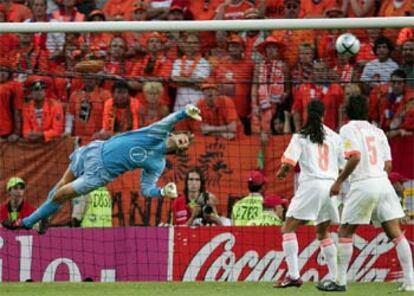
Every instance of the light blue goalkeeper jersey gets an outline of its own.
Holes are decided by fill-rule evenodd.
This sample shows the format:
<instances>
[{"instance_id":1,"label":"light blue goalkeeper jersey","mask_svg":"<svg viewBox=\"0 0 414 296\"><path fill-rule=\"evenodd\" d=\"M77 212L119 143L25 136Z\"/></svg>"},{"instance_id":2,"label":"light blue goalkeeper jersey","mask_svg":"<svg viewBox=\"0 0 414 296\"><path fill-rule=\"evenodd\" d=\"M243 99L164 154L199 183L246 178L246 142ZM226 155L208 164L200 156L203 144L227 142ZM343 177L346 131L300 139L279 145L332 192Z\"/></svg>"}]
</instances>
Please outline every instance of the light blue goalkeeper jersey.
<instances>
[{"instance_id":1,"label":"light blue goalkeeper jersey","mask_svg":"<svg viewBox=\"0 0 414 296\"><path fill-rule=\"evenodd\" d=\"M155 185L164 170L166 162L165 156L166 146L166 141L175 123L188 117L184 109L171 114L159 121L147 127L123 133L113 137L103 144L102 155L102 160L105 168L111 175L118 176L127 171L131 171L138 168L142 168L141 177L141 190L143 195L147 197L157 197L161 196L161 189Z\"/></svg>"}]
</instances>

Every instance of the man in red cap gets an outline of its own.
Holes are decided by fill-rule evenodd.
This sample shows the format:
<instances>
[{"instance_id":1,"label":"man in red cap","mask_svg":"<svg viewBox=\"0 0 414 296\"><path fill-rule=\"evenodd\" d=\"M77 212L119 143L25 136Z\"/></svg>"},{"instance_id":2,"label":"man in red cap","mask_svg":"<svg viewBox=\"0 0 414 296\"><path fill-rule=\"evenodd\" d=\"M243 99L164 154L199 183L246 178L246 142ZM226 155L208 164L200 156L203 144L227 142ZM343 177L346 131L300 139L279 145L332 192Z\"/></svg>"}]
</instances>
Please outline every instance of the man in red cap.
<instances>
[{"instance_id":1,"label":"man in red cap","mask_svg":"<svg viewBox=\"0 0 414 296\"><path fill-rule=\"evenodd\" d=\"M262 195L266 181L265 177L261 171L257 170L254 170L249 172L248 181L249 195L236 202L232 210L232 215L233 225L238 226L246 226L251 221L255 219L263 214L263 195Z\"/></svg>"},{"instance_id":2,"label":"man in red cap","mask_svg":"<svg viewBox=\"0 0 414 296\"><path fill-rule=\"evenodd\" d=\"M286 199L284 199L277 195L272 195L265 197L263 204L264 209L263 214L255 219L248 222L247 225L250 226L279 226L283 225L287 208L288 202Z\"/></svg>"}]
</instances>

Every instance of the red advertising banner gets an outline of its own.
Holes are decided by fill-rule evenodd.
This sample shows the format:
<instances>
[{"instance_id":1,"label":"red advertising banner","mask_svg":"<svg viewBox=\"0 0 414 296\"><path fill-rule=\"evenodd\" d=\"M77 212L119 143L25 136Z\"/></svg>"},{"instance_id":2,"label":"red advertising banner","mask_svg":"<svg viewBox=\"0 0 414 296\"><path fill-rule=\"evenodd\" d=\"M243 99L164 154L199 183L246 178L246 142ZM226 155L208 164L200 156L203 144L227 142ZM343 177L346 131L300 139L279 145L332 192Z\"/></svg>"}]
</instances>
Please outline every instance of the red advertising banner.
<instances>
[{"instance_id":1,"label":"red advertising banner","mask_svg":"<svg viewBox=\"0 0 414 296\"><path fill-rule=\"evenodd\" d=\"M173 279L177 281L275 281L285 275L287 269L282 248L282 237L279 227L211 227L209 228L175 228L174 240ZM383 232L370 226L360 227L354 238L354 254L348 272L349 281L390 281L402 278L402 273L394 247ZM323 279L327 274L326 262L321 254L318 241L315 236L315 228L310 226L303 226L298 230L299 254L299 266L302 278L306 281L317 281ZM405 226L405 235L413 246L414 234L414 225ZM332 233L332 237L337 240L336 233Z\"/></svg>"}]
</instances>

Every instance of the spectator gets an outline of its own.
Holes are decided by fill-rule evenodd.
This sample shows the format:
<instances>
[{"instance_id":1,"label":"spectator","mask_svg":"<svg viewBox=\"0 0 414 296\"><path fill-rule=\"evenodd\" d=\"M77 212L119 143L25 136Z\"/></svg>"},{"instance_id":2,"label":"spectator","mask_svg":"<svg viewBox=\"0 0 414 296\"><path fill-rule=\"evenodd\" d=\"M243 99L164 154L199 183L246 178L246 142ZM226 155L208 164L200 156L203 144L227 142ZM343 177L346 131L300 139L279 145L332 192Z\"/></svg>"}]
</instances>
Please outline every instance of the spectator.
<instances>
[{"instance_id":1,"label":"spectator","mask_svg":"<svg viewBox=\"0 0 414 296\"><path fill-rule=\"evenodd\" d=\"M63 0L62 3L62 7L52 13L52 18L60 22L80 22L85 20L85 15L81 13L75 8L76 0Z\"/></svg>"},{"instance_id":2,"label":"spectator","mask_svg":"<svg viewBox=\"0 0 414 296\"><path fill-rule=\"evenodd\" d=\"M245 11L248 9L253 7L253 4L252 4L246 0L224 0L222 4L218 6L215 17L213 17L217 20L228 20L243 19Z\"/></svg>"},{"instance_id":3,"label":"spectator","mask_svg":"<svg viewBox=\"0 0 414 296\"><path fill-rule=\"evenodd\" d=\"M165 40L163 35L159 33L153 33L147 38L146 50L147 54L143 59L139 61L133 66L131 74L132 77L143 78L145 77L147 81L148 80L167 81L170 75L172 67L172 63L166 56L163 51L164 47ZM142 84L134 81L129 84L135 89L142 90Z\"/></svg>"},{"instance_id":4,"label":"spectator","mask_svg":"<svg viewBox=\"0 0 414 296\"><path fill-rule=\"evenodd\" d=\"M80 40L82 52L86 53L88 52L102 52L97 56L105 56L105 51L107 51L109 47L110 43L112 39L112 34L105 32L91 32L87 33L83 33ZM89 21L100 21L102 22L106 20L103 10L93 10L88 16L86 20Z\"/></svg>"},{"instance_id":5,"label":"spectator","mask_svg":"<svg viewBox=\"0 0 414 296\"><path fill-rule=\"evenodd\" d=\"M328 78L328 68L325 62L321 60L314 61L312 80L312 82L301 85L295 94L292 109L292 114L295 131L298 131L302 128L302 124L307 121L307 114L305 106L307 106L311 100L319 100L324 103L326 110L324 117L324 124L335 131L338 127L341 107L343 103L343 92L342 88L339 84L331 82Z\"/></svg>"},{"instance_id":6,"label":"spectator","mask_svg":"<svg viewBox=\"0 0 414 296\"><path fill-rule=\"evenodd\" d=\"M107 76L108 77L112 76L113 78L117 78L126 76L130 75L133 65L132 61L128 60L126 54L128 50L127 45L127 41L121 36L116 35L112 38L108 52L105 58L105 64L104 71ZM104 89L111 90L113 83L107 80L104 85Z\"/></svg>"},{"instance_id":7,"label":"spectator","mask_svg":"<svg viewBox=\"0 0 414 296\"><path fill-rule=\"evenodd\" d=\"M410 88L414 90L414 39L410 39L406 41L405 41L402 46L402 55L403 61L401 66L399 67L406 73L407 77L407 84Z\"/></svg>"},{"instance_id":8,"label":"spectator","mask_svg":"<svg viewBox=\"0 0 414 296\"><path fill-rule=\"evenodd\" d=\"M297 63L298 59L298 55L299 45L302 43L307 43L315 47L315 30L276 30L271 33L276 39L282 41L285 45L289 45L289 53L284 57L287 64L288 64L289 68L293 68ZM300 18L301 4L301 0L284 0L284 18L291 19L295 19Z\"/></svg>"},{"instance_id":9,"label":"spectator","mask_svg":"<svg viewBox=\"0 0 414 296\"><path fill-rule=\"evenodd\" d=\"M60 33L48 33L42 32L44 33L35 33L33 42L35 47L39 47L43 50L48 49L52 54L57 48L62 47L64 40L64 36ZM51 14L47 14L47 0L32 0L28 2L32 12L32 18L26 19L25 22L50 22L52 17Z\"/></svg>"},{"instance_id":10,"label":"spectator","mask_svg":"<svg viewBox=\"0 0 414 296\"><path fill-rule=\"evenodd\" d=\"M181 21L185 20L185 12L186 8L182 6L178 5L172 5L167 12L166 19L169 21Z\"/></svg>"},{"instance_id":11,"label":"spectator","mask_svg":"<svg viewBox=\"0 0 414 296\"><path fill-rule=\"evenodd\" d=\"M252 94L251 109L252 107L251 121L252 133L261 135L262 141L267 142L271 127L271 119L273 115L279 107L279 105L285 102L288 96L288 91L287 82L289 78L288 68L283 59L286 46L285 44L273 36L268 36L264 42L259 45L257 49L262 55L264 59L255 65L254 76L253 80L256 82L252 85Z\"/></svg>"},{"instance_id":12,"label":"spectator","mask_svg":"<svg viewBox=\"0 0 414 296\"><path fill-rule=\"evenodd\" d=\"M159 120L169 114L169 109L166 103L162 100L164 92L164 88L161 82L146 82L143 87L143 95L141 100L140 98L139 119L139 126L142 127L147 126Z\"/></svg>"},{"instance_id":13,"label":"spectator","mask_svg":"<svg viewBox=\"0 0 414 296\"><path fill-rule=\"evenodd\" d=\"M367 17L374 16L375 12L375 0L357 1L359 0L346 0L342 1L342 9L347 17Z\"/></svg>"},{"instance_id":14,"label":"spectator","mask_svg":"<svg viewBox=\"0 0 414 296\"><path fill-rule=\"evenodd\" d=\"M414 94L411 92L405 96L404 100L397 111L393 119L390 124L390 130L388 134L389 137L396 136L396 135L403 136L412 136L414 133Z\"/></svg>"},{"instance_id":15,"label":"spectator","mask_svg":"<svg viewBox=\"0 0 414 296\"><path fill-rule=\"evenodd\" d=\"M293 97L303 83L308 83L310 82L313 70L313 65L315 58L315 50L312 44L307 43L303 43L299 45L299 55L298 62L292 70L291 73L292 79L291 77L292 83L292 91Z\"/></svg>"},{"instance_id":16,"label":"spectator","mask_svg":"<svg viewBox=\"0 0 414 296\"><path fill-rule=\"evenodd\" d=\"M215 12L217 8L223 1L221 0L201 0L199 1L189 1L188 4L188 8L195 20L210 20L214 18Z\"/></svg>"},{"instance_id":17,"label":"spectator","mask_svg":"<svg viewBox=\"0 0 414 296\"><path fill-rule=\"evenodd\" d=\"M49 71L50 69L49 54L47 50L43 50L39 47L35 47L34 42L34 33L18 33L19 41L18 46L11 53L9 57L12 62L13 68L18 70L20 73L17 79L21 82L25 81L28 73L34 73L38 71Z\"/></svg>"},{"instance_id":18,"label":"spectator","mask_svg":"<svg viewBox=\"0 0 414 296\"><path fill-rule=\"evenodd\" d=\"M370 62L376 59L376 56L374 52L375 42L378 38L382 36L382 29L376 28L371 28L366 30L368 38L367 42L362 40L360 49L357 55L356 56L356 63L357 61L359 67L363 68L366 64L368 62Z\"/></svg>"},{"instance_id":19,"label":"spectator","mask_svg":"<svg viewBox=\"0 0 414 296\"><path fill-rule=\"evenodd\" d=\"M326 16L325 12L326 12L327 9L331 8L336 5L336 0L311 0L309 1L301 1L301 11L300 15L305 18L322 18ZM343 15L343 11L341 10L342 15Z\"/></svg>"},{"instance_id":20,"label":"spectator","mask_svg":"<svg viewBox=\"0 0 414 296\"><path fill-rule=\"evenodd\" d=\"M257 50L257 46L263 42L267 38L268 33L264 31L249 31L245 32L239 32L239 34L245 42L245 57L254 63L258 62L258 61L262 60L262 56ZM244 14L244 19L260 19L260 13L258 9L254 8L249 8L251 9L246 10Z\"/></svg>"},{"instance_id":21,"label":"spectator","mask_svg":"<svg viewBox=\"0 0 414 296\"><path fill-rule=\"evenodd\" d=\"M180 110L188 104L196 104L198 100L202 97L202 92L201 92L198 84L210 76L210 64L202 56L200 52L200 41L198 35L194 34L188 34L184 37L183 46L184 56L174 61L171 77L172 81L176 83L177 87L176 100L175 99L174 111Z\"/></svg>"},{"instance_id":22,"label":"spectator","mask_svg":"<svg viewBox=\"0 0 414 296\"><path fill-rule=\"evenodd\" d=\"M103 63L99 61L84 61L77 64L76 66L77 71L81 74L83 87L82 88L73 92L72 93L69 100L69 107L66 113L65 135L72 135L81 137L82 145L91 140L94 135L102 129L104 102L111 98L111 93L99 86L97 79L87 75L90 74L97 73L103 70Z\"/></svg>"},{"instance_id":23,"label":"spectator","mask_svg":"<svg viewBox=\"0 0 414 296\"><path fill-rule=\"evenodd\" d=\"M266 196L263 202L264 211L263 211L262 215L257 217L257 218L252 220L247 223L247 226L282 226L285 219L285 215L287 210L288 200L284 199L277 195Z\"/></svg>"},{"instance_id":24,"label":"spectator","mask_svg":"<svg viewBox=\"0 0 414 296\"><path fill-rule=\"evenodd\" d=\"M146 53L147 41L148 43L148 37L154 33L148 32L125 32L124 36L127 41L128 47L127 57L140 58ZM131 18L132 21L145 21L149 19L148 12L148 3L141 0L138 0L133 4L132 9L133 12Z\"/></svg>"},{"instance_id":25,"label":"spectator","mask_svg":"<svg viewBox=\"0 0 414 296\"><path fill-rule=\"evenodd\" d=\"M82 195L72 200L72 218L71 222L73 227L77 227L88 228L93 227L97 228L108 227L112 227L112 199L111 194L105 186L97 189L85 195Z\"/></svg>"},{"instance_id":26,"label":"spectator","mask_svg":"<svg viewBox=\"0 0 414 296\"><path fill-rule=\"evenodd\" d=\"M378 122L382 129L386 130L393 129L397 129L401 123L401 118L397 119L396 115L399 111L410 99L413 95L413 91L406 87L406 75L403 70L397 69L391 75L390 83L381 85L373 89L369 98L369 109L371 112L376 109L376 112L371 114L373 122ZM400 122L398 123L394 120L396 119ZM377 113L379 115L374 117Z\"/></svg>"},{"instance_id":27,"label":"spectator","mask_svg":"<svg viewBox=\"0 0 414 296\"><path fill-rule=\"evenodd\" d=\"M0 123L1 121L0 130L0 140L5 139L11 142L17 142L22 134L22 118L23 96L22 91L15 92L22 89L21 84L11 80L12 73L9 65L5 58L0 58Z\"/></svg>"},{"instance_id":28,"label":"spectator","mask_svg":"<svg viewBox=\"0 0 414 296\"><path fill-rule=\"evenodd\" d=\"M381 2L381 6L377 16L387 17L391 17L406 16L410 15L410 12L412 8L412 0L385 0ZM399 30L397 29L384 29L384 36L385 36L394 42L396 42L398 36Z\"/></svg>"},{"instance_id":29,"label":"spectator","mask_svg":"<svg viewBox=\"0 0 414 296\"><path fill-rule=\"evenodd\" d=\"M414 28L408 27L404 28L403 27L399 33L398 38L396 44L398 45L402 45L406 41L410 39L414 39ZM414 16L414 12L413 12L412 16ZM414 3L413 6L414 7ZM414 10L414 8L412 9Z\"/></svg>"},{"instance_id":30,"label":"spectator","mask_svg":"<svg viewBox=\"0 0 414 296\"><path fill-rule=\"evenodd\" d=\"M243 125L245 134L250 134L250 123L249 116L251 112L250 92L253 73L253 64L250 59L245 54L245 44L242 38L238 35L232 34L227 40L228 55L222 59L218 61L218 65L215 70L215 76L218 81L222 82L220 89L220 93L232 99L234 103L239 117Z\"/></svg>"},{"instance_id":31,"label":"spectator","mask_svg":"<svg viewBox=\"0 0 414 296\"><path fill-rule=\"evenodd\" d=\"M26 6L18 3L16 3L12 0L2 0L1 3L4 8L5 13L7 22L22 22L32 17L32 13L30 9Z\"/></svg>"},{"instance_id":32,"label":"spectator","mask_svg":"<svg viewBox=\"0 0 414 296\"><path fill-rule=\"evenodd\" d=\"M232 213L232 221L235 226L245 226L251 221L255 219L263 214L263 197L264 187L266 182L265 177L261 171L257 170L252 170L254 171L249 172L248 181L249 194L240 200L233 206Z\"/></svg>"},{"instance_id":33,"label":"spectator","mask_svg":"<svg viewBox=\"0 0 414 296\"><path fill-rule=\"evenodd\" d=\"M186 174L184 186L184 193L178 196L172 203L172 221L173 225L185 225L192 226L195 219L202 218L203 211L202 210L205 206L209 206L214 211L207 214L217 213L216 204L217 206L217 200L214 195L206 190L206 180L204 175L200 169L195 167L190 169Z\"/></svg>"},{"instance_id":34,"label":"spectator","mask_svg":"<svg viewBox=\"0 0 414 296\"><path fill-rule=\"evenodd\" d=\"M95 139L107 139L117 133L137 129L139 128L139 101L136 99L131 97L130 92L130 88L127 82L123 80L118 80L113 84L112 91L112 98L105 101L104 105L102 130L94 136Z\"/></svg>"},{"instance_id":35,"label":"spectator","mask_svg":"<svg viewBox=\"0 0 414 296\"><path fill-rule=\"evenodd\" d=\"M108 21L115 21L122 20L127 11L129 7L133 5L130 0L107 0L104 5L103 10Z\"/></svg>"},{"instance_id":36,"label":"spectator","mask_svg":"<svg viewBox=\"0 0 414 296\"><path fill-rule=\"evenodd\" d=\"M46 96L46 88L51 86L46 85L47 80L43 78L38 77L29 80L29 84L31 93L31 100L23 105L23 135L26 140L30 142L48 142L62 135L64 126L64 115L62 105L57 101Z\"/></svg>"},{"instance_id":37,"label":"spectator","mask_svg":"<svg viewBox=\"0 0 414 296\"><path fill-rule=\"evenodd\" d=\"M26 185L23 179L19 177L12 177L8 180L6 188L9 198L5 203L0 206L0 221L2 222L8 220L12 222L21 219L30 215L37 209L25 200L25 191Z\"/></svg>"},{"instance_id":38,"label":"spectator","mask_svg":"<svg viewBox=\"0 0 414 296\"><path fill-rule=\"evenodd\" d=\"M380 37L375 40L374 47L374 52L377 58L377 59L367 63L364 68L361 77L361 81L365 82L366 92L368 92L369 88L377 85L389 81L392 72L398 68L398 64L391 59L391 53L393 49L392 42L388 38L384 37Z\"/></svg>"}]
</instances>

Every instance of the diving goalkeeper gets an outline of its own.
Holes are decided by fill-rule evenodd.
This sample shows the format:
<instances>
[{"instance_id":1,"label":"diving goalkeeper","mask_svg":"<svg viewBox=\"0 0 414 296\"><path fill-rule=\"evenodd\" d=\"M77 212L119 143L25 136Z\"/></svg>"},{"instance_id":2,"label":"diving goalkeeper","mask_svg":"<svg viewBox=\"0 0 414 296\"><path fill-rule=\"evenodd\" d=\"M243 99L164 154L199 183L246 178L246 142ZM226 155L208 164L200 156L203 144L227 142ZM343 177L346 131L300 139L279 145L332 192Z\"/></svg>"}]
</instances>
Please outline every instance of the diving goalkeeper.
<instances>
[{"instance_id":1,"label":"diving goalkeeper","mask_svg":"<svg viewBox=\"0 0 414 296\"><path fill-rule=\"evenodd\" d=\"M200 110L192 105L187 105L184 109L171 114L149 126L119 134L105 141L94 141L87 145L79 148L71 154L69 167L60 180L49 193L46 201L30 216L12 223L7 221L3 223L4 227L10 229L30 229L38 222L45 219L59 210L64 202L88 193L107 184L123 173L141 168L141 192L146 197L156 197L165 196L171 198L177 198L177 191L175 183L169 183L162 188L157 187L156 183L164 170L166 162L165 154L170 154L188 149L192 141L193 135L184 133L171 133L176 122L188 118L201 121Z\"/></svg>"}]
</instances>

